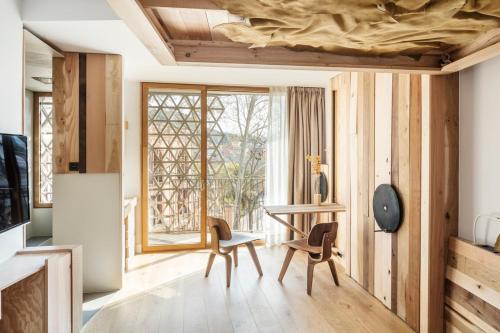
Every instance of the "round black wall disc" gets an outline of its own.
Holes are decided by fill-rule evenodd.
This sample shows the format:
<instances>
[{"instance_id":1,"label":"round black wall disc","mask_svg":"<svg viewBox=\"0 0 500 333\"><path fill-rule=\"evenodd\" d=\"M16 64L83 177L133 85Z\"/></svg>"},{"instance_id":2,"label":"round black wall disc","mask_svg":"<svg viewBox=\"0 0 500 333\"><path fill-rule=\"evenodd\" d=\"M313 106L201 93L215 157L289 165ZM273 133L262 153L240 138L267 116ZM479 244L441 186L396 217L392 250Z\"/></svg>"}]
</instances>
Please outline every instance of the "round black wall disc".
<instances>
[{"instance_id":1,"label":"round black wall disc","mask_svg":"<svg viewBox=\"0 0 500 333\"><path fill-rule=\"evenodd\" d=\"M391 233L396 231L400 225L401 221L401 215L400 202L397 193L391 185L387 184L381 184L376 188L373 198L373 208L375 219L381 230Z\"/></svg>"}]
</instances>

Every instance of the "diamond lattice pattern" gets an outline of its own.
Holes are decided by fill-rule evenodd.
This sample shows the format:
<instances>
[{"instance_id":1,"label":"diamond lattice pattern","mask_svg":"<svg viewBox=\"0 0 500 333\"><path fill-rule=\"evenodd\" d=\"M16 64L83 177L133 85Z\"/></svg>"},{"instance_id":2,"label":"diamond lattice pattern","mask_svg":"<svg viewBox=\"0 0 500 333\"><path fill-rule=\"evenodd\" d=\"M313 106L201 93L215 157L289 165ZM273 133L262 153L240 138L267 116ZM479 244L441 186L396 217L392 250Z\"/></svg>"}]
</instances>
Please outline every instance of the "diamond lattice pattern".
<instances>
[{"instance_id":1,"label":"diamond lattice pattern","mask_svg":"<svg viewBox=\"0 0 500 333\"><path fill-rule=\"evenodd\" d=\"M201 131L200 124L201 116L200 95L195 93L150 92L148 104L148 148L149 190L149 223L151 231L165 232L170 233L200 231L200 192L201 160L200 150L201 146Z\"/></svg>"},{"instance_id":2,"label":"diamond lattice pattern","mask_svg":"<svg viewBox=\"0 0 500 333\"><path fill-rule=\"evenodd\" d=\"M40 144L39 148L40 156L40 168L39 183L40 203L44 204L48 204L52 203L53 185L52 152L53 130L53 117L52 96L44 96L39 98L39 112Z\"/></svg>"}]
</instances>

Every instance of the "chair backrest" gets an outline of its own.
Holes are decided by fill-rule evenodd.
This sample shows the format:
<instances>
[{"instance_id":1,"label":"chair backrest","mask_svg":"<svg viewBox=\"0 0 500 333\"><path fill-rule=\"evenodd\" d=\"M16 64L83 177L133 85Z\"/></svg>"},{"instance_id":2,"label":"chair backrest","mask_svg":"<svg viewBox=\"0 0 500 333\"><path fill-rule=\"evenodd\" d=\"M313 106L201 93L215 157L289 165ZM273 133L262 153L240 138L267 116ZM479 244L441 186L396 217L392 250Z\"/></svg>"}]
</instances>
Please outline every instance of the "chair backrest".
<instances>
[{"instance_id":1,"label":"chair backrest","mask_svg":"<svg viewBox=\"0 0 500 333\"><path fill-rule=\"evenodd\" d=\"M335 241L337 233L338 226L338 222L331 222L327 223L321 223L314 225L308 237L308 245L313 246L322 246L322 251L321 255L313 259L322 260L320 261L326 260L330 258L332 253L332 245Z\"/></svg>"},{"instance_id":2,"label":"chair backrest","mask_svg":"<svg viewBox=\"0 0 500 333\"><path fill-rule=\"evenodd\" d=\"M208 224L210 229L211 237L211 244L212 250L218 253L220 249L219 244L219 240L230 240L232 237L231 231L228 224L224 219L212 217L207 217Z\"/></svg>"}]
</instances>

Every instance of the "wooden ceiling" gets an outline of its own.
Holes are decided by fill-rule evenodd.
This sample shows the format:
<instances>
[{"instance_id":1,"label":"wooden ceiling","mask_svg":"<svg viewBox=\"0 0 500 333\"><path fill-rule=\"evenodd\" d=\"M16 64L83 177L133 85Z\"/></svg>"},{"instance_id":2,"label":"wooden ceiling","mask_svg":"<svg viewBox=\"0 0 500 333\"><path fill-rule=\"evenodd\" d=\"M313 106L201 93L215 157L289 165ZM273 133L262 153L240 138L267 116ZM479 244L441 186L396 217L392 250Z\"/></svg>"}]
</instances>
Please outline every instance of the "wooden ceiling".
<instances>
[{"instance_id":1,"label":"wooden ceiling","mask_svg":"<svg viewBox=\"0 0 500 333\"><path fill-rule=\"evenodd\" d=\"M216 26L227 23L242 23L249 26L249 21L243 17L232 14L210 0L107 0L110 4L162 64L189 63L271 65L329 67L333 69L356 69L386 71L398 71L439 73L456 71L492 57L500 53L500 29L493 29L476 39L469 45L444 56L442 52L429 52L419 57L400 55L388 57L380 56L368 56L337 54L306 47L299 51L280 46L250 48L251 44L234 42L227 38Z\"/></svg>"}]
</instances>

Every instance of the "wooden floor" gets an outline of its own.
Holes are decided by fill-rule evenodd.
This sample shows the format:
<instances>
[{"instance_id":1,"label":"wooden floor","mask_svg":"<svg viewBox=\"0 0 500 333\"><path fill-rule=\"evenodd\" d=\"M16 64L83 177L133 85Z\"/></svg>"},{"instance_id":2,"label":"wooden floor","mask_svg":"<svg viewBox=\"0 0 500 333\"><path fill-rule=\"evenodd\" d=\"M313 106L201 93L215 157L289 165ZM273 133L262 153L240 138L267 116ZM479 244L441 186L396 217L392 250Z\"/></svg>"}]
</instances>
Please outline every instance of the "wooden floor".
<instances>
[{"instance_id":1,"label":"wooden floor","mask_svg":"<svg viewBox=\"0 0 500 333\"><path fill-rule=\"evenodd\" d=\"M233 270L232 285L228 290L225 286L224 263L217 257L209 277L204 279L204 271L208 255L207 251L165 253L138 256L131 271L126 276L125 288L118 292L113 299L86 324L82 332L212 332L216 333L235 332L412 332L408 326L344 274L339 267L340 287L335 286L326 263L316 266L311 298L306 293L306 256L297 252L281 285L277 279L285 253L285 248L277 246L270 248L261 247L257 250L265 276L259 278L248 252L243 247L239 252L239 267Z\"/></svg>"}]
</instances>

